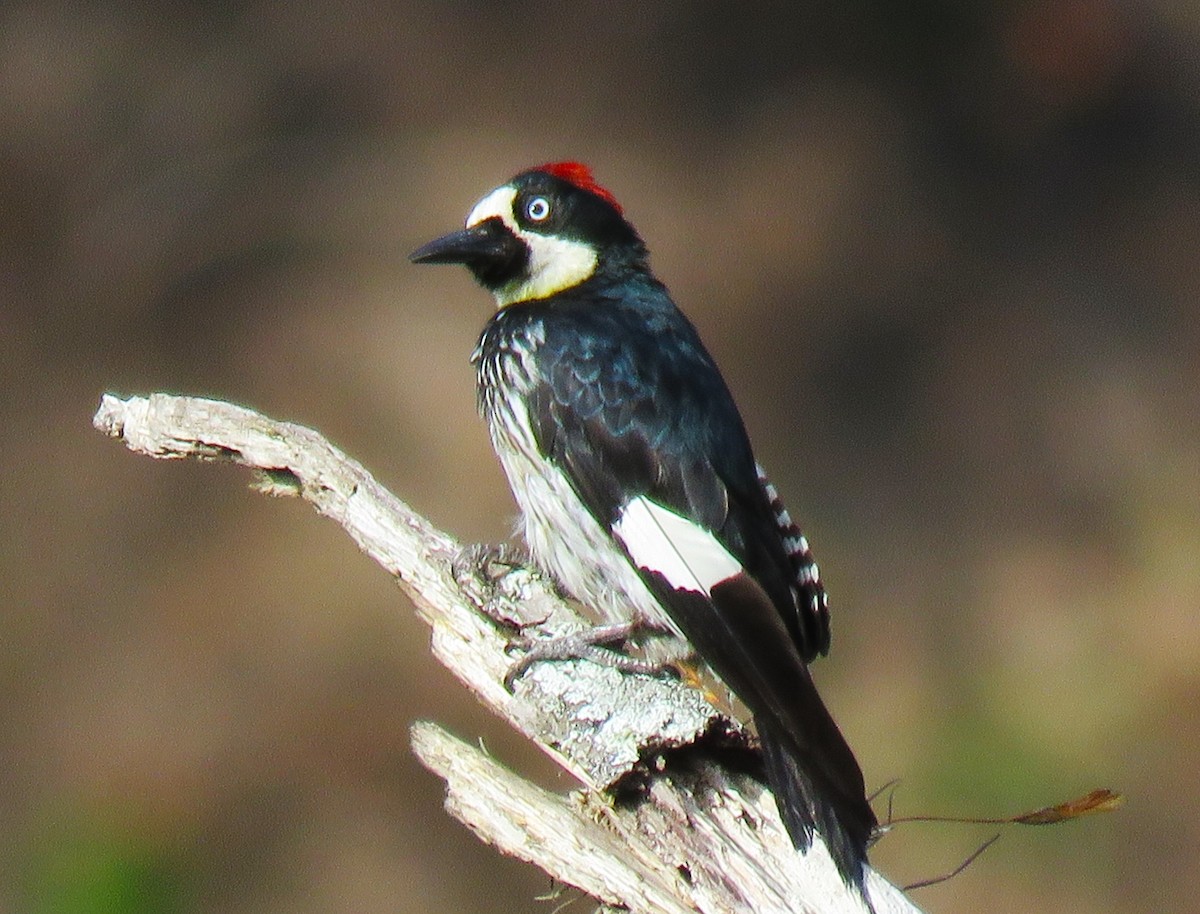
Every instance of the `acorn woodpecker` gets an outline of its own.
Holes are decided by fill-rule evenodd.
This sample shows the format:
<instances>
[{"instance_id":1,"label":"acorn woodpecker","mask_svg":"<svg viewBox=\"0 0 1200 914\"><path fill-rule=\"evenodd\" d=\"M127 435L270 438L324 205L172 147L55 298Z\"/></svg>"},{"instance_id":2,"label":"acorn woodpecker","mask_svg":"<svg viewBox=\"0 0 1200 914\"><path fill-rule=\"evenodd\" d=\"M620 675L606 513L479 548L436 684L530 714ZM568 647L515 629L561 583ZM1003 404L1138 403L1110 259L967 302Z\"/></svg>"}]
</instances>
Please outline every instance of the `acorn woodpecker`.
<instances>
[{"instance_id":1,"label":"acorn woodpecker","mask_svg":"<svg viewBox=\"0 0 1200 914\"><path fill-rule=\"evenodd\" d=\"M414 263L463 263L499 303L474 352L480 408L522 514L524 534L535 562L572 596L613 623L638 618L682 637L753 714L768 781L794 845L807 850L814 827L822 836L845 881L863 891L867 848L877 824L857 761L815 688L806 664L828 651L830 635L826 595L807 543L754 458L743 422L723 379L692 325L649 269L646 247L615 199L580 162L559 162L528 170L487 194L470 212L464 229L432 241L410 255Z\"/></svg>"}]
</instances>

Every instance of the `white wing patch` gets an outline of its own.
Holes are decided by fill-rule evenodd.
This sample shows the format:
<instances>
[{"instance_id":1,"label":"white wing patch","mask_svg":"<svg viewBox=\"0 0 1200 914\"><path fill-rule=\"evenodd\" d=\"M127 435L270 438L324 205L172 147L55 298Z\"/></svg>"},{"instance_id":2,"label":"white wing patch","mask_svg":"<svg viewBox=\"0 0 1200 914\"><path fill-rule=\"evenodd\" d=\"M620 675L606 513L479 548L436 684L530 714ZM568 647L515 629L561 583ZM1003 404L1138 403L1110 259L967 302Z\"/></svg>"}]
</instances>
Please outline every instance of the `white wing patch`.
<instances>
[{"instance_id":1,"label":"white wing patch","mask_svg":"<svg viewBox=\"0 0 1200 914\"><path fill-rule=\"evenodd\" d=\"M715 585L742 572L742 566L721 544L712 532L643 496L638 496L624 506L613 529L635 563L642 568L662 574L669 584L676 589L698 592L708 596Z\"/></svg>"}]
</instances>

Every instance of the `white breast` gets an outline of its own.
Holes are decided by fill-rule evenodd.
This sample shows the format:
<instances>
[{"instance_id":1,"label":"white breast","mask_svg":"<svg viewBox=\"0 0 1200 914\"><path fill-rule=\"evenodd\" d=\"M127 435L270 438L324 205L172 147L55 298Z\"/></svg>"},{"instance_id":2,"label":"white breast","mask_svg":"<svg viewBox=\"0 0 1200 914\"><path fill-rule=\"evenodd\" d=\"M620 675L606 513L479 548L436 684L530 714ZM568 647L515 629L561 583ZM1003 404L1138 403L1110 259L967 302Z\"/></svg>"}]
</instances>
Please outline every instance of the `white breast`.
<instances>
[{"instance_id":1,"label":"white breast","mask_svg":"<svg viewBox=\"0 0 1200 914\"><path fill-rule=\"evenodd\" d=\"M579 499L565 474L539 455L523 400L510 393L504 406L510 421L490 423L493 443L520 509L524 537L537 564L561 584L567 593L609 622L627 621L635 615L680 634L610 534L591 514Z\"/></svg>"}]
</instances>

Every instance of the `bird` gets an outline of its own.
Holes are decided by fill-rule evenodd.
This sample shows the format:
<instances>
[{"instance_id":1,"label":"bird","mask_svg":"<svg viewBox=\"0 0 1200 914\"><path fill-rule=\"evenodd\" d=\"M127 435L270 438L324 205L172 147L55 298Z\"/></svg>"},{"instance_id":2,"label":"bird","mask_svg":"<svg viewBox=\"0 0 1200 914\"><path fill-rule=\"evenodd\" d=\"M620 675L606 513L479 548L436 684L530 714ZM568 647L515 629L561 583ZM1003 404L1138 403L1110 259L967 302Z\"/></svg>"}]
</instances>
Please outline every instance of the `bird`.
<instances>
[{"instance_id":1,"label":"bird","mask_svg":"<svg viewBox=\"0 0 1200 914\"><path fill-rule=\"evenodd\" d=\"M476 370L478 406L521 513L519 523L535 565L608 624L640 620L680 638L749 710L760 743L766 779L794 847L805 852L818 831L846 884L864 894L868 847L879 824L865 794L861 767L815 687L808 665L830 648L828 599L811 548L755 457L740 413L721 373L695 328L651 270L647 247L613 194L581 162L561 161L529 168L488 193L469 211L464 228L430 241L409 255L414 264L462 264L497 302L471 357Z\"/></svg>"}]
</instances>

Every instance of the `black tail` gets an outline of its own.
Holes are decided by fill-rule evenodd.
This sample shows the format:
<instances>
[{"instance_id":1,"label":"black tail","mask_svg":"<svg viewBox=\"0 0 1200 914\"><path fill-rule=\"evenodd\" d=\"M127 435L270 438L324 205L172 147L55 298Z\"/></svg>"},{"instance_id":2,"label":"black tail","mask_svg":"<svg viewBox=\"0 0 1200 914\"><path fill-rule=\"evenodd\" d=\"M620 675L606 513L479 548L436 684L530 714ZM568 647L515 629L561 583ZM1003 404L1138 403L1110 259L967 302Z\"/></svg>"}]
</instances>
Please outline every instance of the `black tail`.
<instances>
[{"instance_id":1,"label":"black tail","mask_svg":"<svg viewBox=\"0 0 1200 914\"><path fill-rule=\"evenodd\" d=\"M864 883L867 846L877 822L865 795L864 780L856 758L817 692L797 643L779 611L758 582L747 573L736 574L712 586L710 595L671 587L660 573L646 573L646 578L699 655L752 712L763 749L767 777L793 843L802 850L810 846L814 828L820 833L846 883L858 889L865 899Z\"/></svg>"},{"instance_id":2,"label":"black tail","mask_svg":"<svg viewBox=\"0 0 1200 914\"><path fill-rule=\"evenodd\" d=\"M814 828L819 833L846 883L856 888L865 896L864 882L868 843L878 822L864 795L861 772L846 746L851 769L843 771L844 777L834 781L822 773L824 766L816 765L784 735L776 731L759 716L756 721L769 786L774 794L781 817L794 845L804 851L811 845Z\"/></svg>"}]
</instances>

